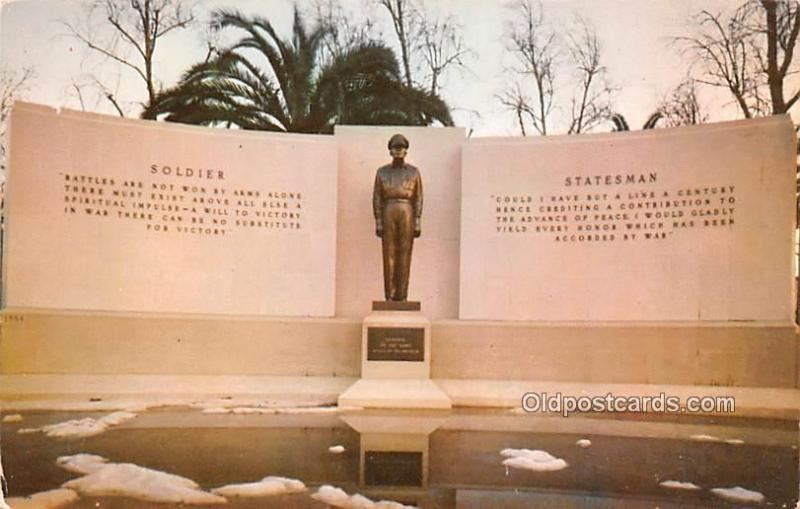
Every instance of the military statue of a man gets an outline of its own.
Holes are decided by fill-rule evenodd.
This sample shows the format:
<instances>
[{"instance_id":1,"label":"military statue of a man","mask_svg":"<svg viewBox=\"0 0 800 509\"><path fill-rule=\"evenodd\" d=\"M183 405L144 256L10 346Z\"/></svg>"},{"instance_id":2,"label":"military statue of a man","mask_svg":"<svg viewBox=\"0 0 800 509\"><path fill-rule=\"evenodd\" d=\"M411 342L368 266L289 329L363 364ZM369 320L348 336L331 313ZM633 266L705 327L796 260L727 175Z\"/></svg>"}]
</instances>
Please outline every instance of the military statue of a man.
<instances>
[{"instance_id":1,"label":"military statue of a man","mask_svg":"<svg viewBox=\"0 0 800 509\"><path fill-rule=\"evenodd\" d=\"M395 134L389 139L388 146L392 158L392 162L379 168L375 180L373 198L373 210L376 223L376 235L382 239L384 286L386 301L407 301L413 240L420 236L423 193L420 171L414 166L404 162L410 142L401 134Z\"/></svg>"}]
</instances>

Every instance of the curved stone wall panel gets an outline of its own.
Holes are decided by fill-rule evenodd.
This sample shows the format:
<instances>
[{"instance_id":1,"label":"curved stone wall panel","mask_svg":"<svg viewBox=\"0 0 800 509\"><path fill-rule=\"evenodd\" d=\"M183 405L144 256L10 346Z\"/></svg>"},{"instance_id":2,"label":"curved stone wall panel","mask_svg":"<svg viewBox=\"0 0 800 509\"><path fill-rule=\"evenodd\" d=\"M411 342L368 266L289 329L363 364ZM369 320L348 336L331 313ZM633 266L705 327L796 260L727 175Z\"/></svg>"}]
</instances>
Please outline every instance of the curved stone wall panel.
<instances>
[{"instance_id":1,"label":"curved stone wall panel","mask_svg":"<svg viewBox=\"0 0 800 509\"><path fill-rule=\"evenodd\" d=\"M4 282L5 306L10 307L141 312L165 312L287 316L333 316L335 294L337 147L332 137L260 133L192 127L64 111L18 103L12 114L9 174L7 183Z\"/></svg>"},{"instance_id":2,"label":"curved stone wall panel","mask_svg":"<svg viewBox=\"0 0 800 509\"><path fill-rule=\"evenodd\" d=\"M791 323L793 311L795 185L795 137L789 117L779 117L640 132L539 138L473 139L463 147L460 319L562 321L771 321Z\"/></svg>"}]
</instances>

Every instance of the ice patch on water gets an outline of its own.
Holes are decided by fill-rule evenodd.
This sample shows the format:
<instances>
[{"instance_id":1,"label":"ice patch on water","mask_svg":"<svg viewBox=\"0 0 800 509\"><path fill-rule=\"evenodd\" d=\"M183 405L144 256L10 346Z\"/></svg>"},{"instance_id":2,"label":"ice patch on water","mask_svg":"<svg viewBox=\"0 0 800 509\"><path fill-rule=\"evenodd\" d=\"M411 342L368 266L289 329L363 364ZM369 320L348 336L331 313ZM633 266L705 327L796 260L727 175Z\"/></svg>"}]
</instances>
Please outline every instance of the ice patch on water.
<instances>
[{"instance_id":1,"label":"ice patch on water","mask_svg":"<svg viewBox=\"0 0 800 509\"><path fill-rule=\"evenodd\" d=\"M517 449L507 449L502 450L500 454L507 458L501 463L508 467L538 471L557 471L569 466L563 459L557 458L545 451L541 450Z\"/></svg>"},{"instance_id":2,"label":"ice patch on water","mask_svg":"<svg viewBox=\"0 0 800 509\"><path fill-rule=\"evenodd\" d=\"M704 434L696 434L689 436L690 440L704 442L719 442L722 440L718 437Z\"/></svg>"},{"instance_id":3,"label":"ice patch on water","mask_svg":"<svg viewBox=\"0 0 800 509\"><path fill-rule=\"evenodd\" d=\"M321 485L317 492L311 495L311 497L324 503L337 507L348 507L350 496L342 490L333 486L327 485Z\"/></svg>"},{"instance_id":4,"label":"ice patch on water","mask_svg":"<svg viewBox=\"0 0 800 509\"><path fill-rule=\"evenodd\" d=\"M671 480L666 480L659 483L662 487L674 489L691 490L700 490L701 488L695 484L690 482Z\"/></svg>"},{"instance_id":5,"label":"ice patch on water","mask_svg":"<svg viewBox=\"0 0 800 509\"><path fill-rule=\"evenodd\" d=\"M210 490L214 494L226 497L259 497L280 495L303 492L307 489L304 483L298 480L283 477L269 476L258 482L226 485L222 487Z\"/></svg>"},{"instance_id":6,"label":"ice patch on water","mask_svg":"<svg viewBox=\"0 0 800 509\"><path fill-rule=\"evenodd\" d=\"M45 426L38 428L24 428L17 431L21 434L39 432L44 432L48 437L63 438L80 438L94 436L103 433L110 427L117 426L127 421L136 417L135 413L121 411L112 413L98 419L90 418L77 419Z\"/></svg>"},{"instance_id":7,"label":"ice patch on water","mask_svg":"<svg viewBox=\"0 0 800 509\"><path fill-rule=\"evenodd\" d=\"M18 414L11 414L9 415L5 415L2 420L3 423L12 423L21 422L23 419L22 415Z\"/></svg>"},{"instance_id":8,"label":"ice patch on water","mask_svg":"<svg viewBox=\"0 0 800 509\"><path fill-rule=\"evenodd\" d=\"M339 488L328 485L322 485L311 497L328 505L344 509L417 509L414 507L401 504L397 502L384 500L377 502L371 500L363 495L357 494L351 496Z\"/></svg>"},{"instance_id":9,"label":"ice patch on water","mask_svg":"<svg viewBox=\"0 0 800 509\"><path fill-rule=\"evenodd\" d=\"M328 451L333 454L340 454L344 452L345 451L345 447L341 445L337 445L329 447Z\"/></svg>"},{"instance_id":10,"label":"ice patch on water","mask_svg":"<svg viewBox=\"0 0 800 509\"><path fill-rule=\"evenodd\" d=\"M354 494L354 495L350 497L349 502L348 509L373 509L376 507L376 503L370 499L362 495L358 494Z\"/></svg>"},{"instance_id":11,"label":"ice patch on water","mask_svg":"<svg viewBox=\"0 0 800 509\"><path fill-rule=\"evenodd\" d=\"M748 490L741 487L737 486L732 488L716 488L709 490L719 497L730 501L744 503L763 503L766 497L760 492Z\"/></svg>"},{"instance_id":12,"label":"ice patch on water","mask_svg":"<svg viewBox=\"0 0 800 509\"><path fill-rule=\"evenodd\" d=\"M79 496L75 491L67 489L57 489L38 493L25 497L15 497L7 499L8 506L2 503L2 495L0 495L0 508L9 507L16 509L57 509L68 505L78 500Z\"/></svg>"},{"instance_id":13,"label":"ice patch on water","mask_svg":"<svg viewBox=\"0 0 800 509\"><path fill-rule=\"evenodd\" d=\"M576 445L577 445L582 448L587 448L591 446L592 442L588 439L578 439L580 440L576 441Z\"/></svg>"},{"instance_id":14,"label":"ice patch on water","mask_svg":"<svg viewBox=\"0 0 800 509\"><path fill-rule=\"evenodd\" d=\"M202 410L213 408L223 408L228 409L240 407L247 407L267 409L282 408L298 408L321 407L335 406L338 399L332 398L329 400L296 398L292 399L270 400L265 400L257 398L241 398L223 397L212 399L192 402L188 405L193 408L199 408Z\"/></svg>"},{"instance_id":15,"label":"ice patch on water","mask_svg":"<svg viewBox=\"0 0 800 509\"><path fill-rule=\"evenodd\" d=\"M375 503L374 508L377 509L418 509L414 506L410 506L406 505L393 501L382 500Z\"/></svg>"},{"instance_id":16,"label":"ice patch on water","mask_svg":"<svg viewBox=\"0 0 800 509\"><path fill-rule=\"evenodd\" d=\"M136 417L135 413L124 411L118 411L120 412L115 412L98 419L101 422L109 426L116 426Z\"/></svg>"},{"instance_id":17,"label":"ice patch on water","mask_svg":"<svg viewBox=\"0 0 800 509\"><path fill-rule=\"evenodd\" d=\"M81 453L75 455L58 457L56 461L58 466L73 473L84 475L92 473L98 470L107 464L108 460L102 457L97 455Z\"/></svg>"},{"instance_id":18,"label":"ice patch on water","mask_svg":"<svg viewBox=\"0 0 800 509\"><path fill-rule=\"evenodd\" d=\"M214 504L227 502L225 498L200 490L198 485L192 480L179 476L127 463L108 463L106 459L99 456L87 454L59 457L56 464L73 472L87 474L82 477L64 483L62 487L74 490L83 495L94 496L121 496L154 502L194 504Z\"/></svg>"},{"instance_id":19,"label":"ice patch on water","mask_svg":"<svg viewBox=\"0 0 800 509\"><path fill-rule=\"evenodd\" d=\"M238 406L236 407L206 407L201 410L202 413L217 414L253 415L318 414L331 414L349 411L361 410L364 408L358 407L320 406L278 407L256 406Z\"/></svg>"},{"instance_id":20,"label":"ice patch on water","mask_svg":"<svg viewBox=\"0 0 800 509\"><path fill-rule=\"evenodd\" d=\"M102 433L107 430L108 425L92 418L86 418L82 419L78 419L41 427L35 430L40 431L51 437L60 438L77 438L94 436Z\"/></svg>"}]
</instances>

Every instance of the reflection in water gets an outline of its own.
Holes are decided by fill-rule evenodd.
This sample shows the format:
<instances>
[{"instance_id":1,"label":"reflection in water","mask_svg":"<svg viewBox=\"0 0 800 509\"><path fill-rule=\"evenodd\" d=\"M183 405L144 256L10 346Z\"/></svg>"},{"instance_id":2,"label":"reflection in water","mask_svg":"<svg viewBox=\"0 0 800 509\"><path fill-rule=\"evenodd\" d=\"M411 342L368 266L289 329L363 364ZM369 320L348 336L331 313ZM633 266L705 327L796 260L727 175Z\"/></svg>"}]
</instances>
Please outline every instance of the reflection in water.
<instances>
[{"instance_id":1,"label":"reflection in water","mask_svg":"<svg viewBox=\"0 0 800 509\"><path fill-rule=\"evenodd\" d=\"M146 412L102 434L75 440L61 440L38 434L17 434L17 430L102 414L48 412L24 415L24 421L3 423L0 443L12 497L50 490L78 476L56 466L56 457L81 453L93 453L116 463L131 463L193 479L204 490L276 476L302 480L310 489L305 493L253 499L230 499L229 508L322 508L326 505L309 497L320 485L332 485L376 500L389 499L427 509L639 507L732 507L736 505L713 494L710 489L741 487L764 495L768 507L794 507L798 498L798 422L731 419L616 419L589 417L516 416L504 411L400 412L360 412L343 415L215 415L182 408ZM570 466L558 471L538 472L504 467L501 449L539 449L565 461ZM112 507L144 507L142 501L114 498ZM70 507L89 508L102 499L82 497ZM680 489L679 483L694 483L700 490ZM345 447L339 455L328 451L334 444ZM716 440L699 441L691 436L710 436Z\"/></svg>"}]
</instances>

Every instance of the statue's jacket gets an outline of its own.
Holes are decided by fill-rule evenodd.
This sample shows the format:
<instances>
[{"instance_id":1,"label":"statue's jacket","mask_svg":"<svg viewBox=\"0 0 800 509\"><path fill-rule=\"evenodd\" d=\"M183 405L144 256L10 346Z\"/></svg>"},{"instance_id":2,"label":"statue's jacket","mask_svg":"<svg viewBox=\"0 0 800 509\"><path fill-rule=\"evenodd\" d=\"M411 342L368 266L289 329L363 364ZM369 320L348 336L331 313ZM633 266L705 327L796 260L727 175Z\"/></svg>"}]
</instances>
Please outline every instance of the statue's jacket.
<instances>
[{"instance_id":1,"label":"statue's jacket","mask_svg":"<svg viewBox=\"0 0 800 509\"><path fill-rule=\"evenodd\" d=\"M414 165L404 164L402 168L394 167L390 164L378 168L376 176L373 197L373 210L375 219L378 224L382 223L384 206L388 201L401 200L410 202L413 207L415 224L419 225L421 218L423 198L422 184L420 172Z\"/></svg>"}]
</instances>

